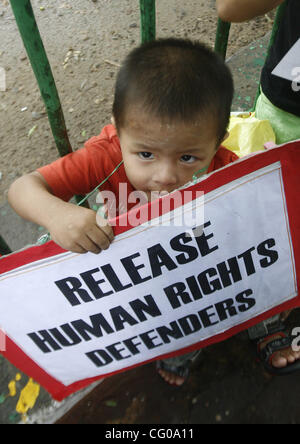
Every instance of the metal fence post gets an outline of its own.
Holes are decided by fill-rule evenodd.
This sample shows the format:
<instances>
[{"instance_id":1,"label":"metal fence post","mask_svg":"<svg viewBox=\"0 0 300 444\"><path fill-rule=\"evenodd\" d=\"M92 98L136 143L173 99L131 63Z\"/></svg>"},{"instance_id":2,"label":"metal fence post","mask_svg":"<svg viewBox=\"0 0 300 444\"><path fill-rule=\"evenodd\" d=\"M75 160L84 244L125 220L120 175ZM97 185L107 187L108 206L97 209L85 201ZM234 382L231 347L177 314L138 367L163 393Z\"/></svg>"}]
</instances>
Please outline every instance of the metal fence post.
<instances>
[{"instance_id":1,"label":"metal fence post","mask_svg":"<svg viewBox=\"0 0 300 444\"><path fill-rule=\"evenodd\" d=\"M231 23L225 22L218 18L218 22L216 34L215 46L214 51L221 55L225 61L226 57L228 42L229 34L231 26Z\"/></svg>"},{"instance_id":2,"label":"metal fence post","mask_svg":"<svg viewBox=\"0 0 300 444\"><path fill-rule=\"evenodd\" d=\"M65 121L60 101L54 79L48 59L39 31L31 4L30 0L10 0L11 6L26 50L40 90L46 109L53 136L60 156L63 156L73 151L72 149L67 132ZM76 196L77 203L82 200L82 196ZM88 206L87 201L83 206Z\"/></svg>"},{"instance_id":3,"label":"metal fence post","mask_svg":"<svg viewBox=\"0 0 300 444\"><path fill-rule=\"evenodd\" d=\"M156 39L156 9L155 0L140 0L140 5L141 27L141 39L142 43L148 42Z\"/></svg>"},{"instance_id":4,"label":"metal fence post","mask_svg":"<svg viewBox=\"0 0 300 444\"><path fill-rule=\"evenodd\" d=\"M67 132L61 105L49 62L45 50L36 22L30 0L10 0L11 6L26 50L33 70L45 105L53 135L60 155L62 156L72 151Z\"/></svg>"}]
</instances>

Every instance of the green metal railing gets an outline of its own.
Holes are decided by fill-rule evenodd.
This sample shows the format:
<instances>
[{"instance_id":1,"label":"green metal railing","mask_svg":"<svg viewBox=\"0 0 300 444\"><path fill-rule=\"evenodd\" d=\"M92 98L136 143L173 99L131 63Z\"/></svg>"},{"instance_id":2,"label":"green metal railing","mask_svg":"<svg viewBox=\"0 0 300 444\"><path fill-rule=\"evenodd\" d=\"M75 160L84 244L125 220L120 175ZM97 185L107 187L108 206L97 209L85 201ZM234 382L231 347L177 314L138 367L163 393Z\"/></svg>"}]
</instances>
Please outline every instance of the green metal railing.
<instances>
[{"instance_id":1,"label":"green metal railing","mask_svg":"<svg viewBox=\"0 0 300 444\"><path fill-rule=\"evenodd\" d=\"M55 142L60 155L63 156L73 151L68 136L60 100L51 69L45 50L36 22L30 0L10 0L11 6L27 53L39 87L47 112L49 121Z\"/></svg>"},{"instance_id":2,"label":"green metal railing","mask_svg":"<svg viewBox=\"0 0 300 444\"><path fill-rule=\"evenodd\" d=\"M227 51L229 36L231 25L231 23L225 22L220 19L218 19L217 29L216 34L215 45L214 49L217 53L221 55L224 60L225 60Z\"/></svg>"},{"instance_id":3,"label":"green metal railing","mask_svg":"<svg viewBox=\"0 0 300 444\"><path fill-rule=\"evenodd\" d=\"M156 4L155 0L140 0L140 6L141 28L141 39L142 43L148 42L156 39Z\"/></svg>"},{"instance_id":4,"label":"green metal railing","mask_svg":"<svg viewBox=\"0 0 300 444\"><path fill-rule=\"evenodd\" d=\"M63 156L73 151L72 150L67 131L61 104L50 65L38 28L30 0L10 0L11 5L19 31L21 36L29 59L34 73L44 102L53 136L60 156ZM76 201L79 202L82 200L82 196L76 196ZM89 206L86 202L84 206Z\"/></svg>"}]
</instances>

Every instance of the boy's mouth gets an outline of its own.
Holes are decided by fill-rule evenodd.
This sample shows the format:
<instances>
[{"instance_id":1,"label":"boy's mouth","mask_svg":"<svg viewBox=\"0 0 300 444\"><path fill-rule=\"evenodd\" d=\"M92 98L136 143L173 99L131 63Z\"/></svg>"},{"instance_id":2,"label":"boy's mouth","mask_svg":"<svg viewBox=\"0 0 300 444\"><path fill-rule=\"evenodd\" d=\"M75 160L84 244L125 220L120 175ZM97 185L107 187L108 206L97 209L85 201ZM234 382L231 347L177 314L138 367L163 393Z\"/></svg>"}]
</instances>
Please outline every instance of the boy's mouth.
<instances>
[{"instance_id":1,"label":"boy's mouth","mask_svg":"<svg viewBox=\"0 0 300 444\"><path fill-rule=\"evenodd\" d=\"M139 191L142 193L148 195L150 195L158 197L162 197L169 194L177 188L174 188L174 189L167 191L169 190L145 190Z\"/></svg>"},{"instance_id":2,"label":"boy's mouth","mask_svg":"<svg viewBox=\"0 0 300 444\"><path fill-rule=\"evenodd\" d=\"M156 200L154 199L162 198L162 197L167 195L171 192L165 191L167 190L158 191L154 190L156 191L149 191L148 193L150 197L151 195L151 200Z\"/></svg>"},{"instance_id":3,"label":"boy's mouth","mask_svg":"<svg viewBox=\"0 0 300 444\"><path fill-rule=\"evenodd\" d=\"M157 193L158 197L162 197L169 194L171 192L165 191L167 190L163 190L161 191L157 191L153 193Z\"/></svg>"}]
</instances>

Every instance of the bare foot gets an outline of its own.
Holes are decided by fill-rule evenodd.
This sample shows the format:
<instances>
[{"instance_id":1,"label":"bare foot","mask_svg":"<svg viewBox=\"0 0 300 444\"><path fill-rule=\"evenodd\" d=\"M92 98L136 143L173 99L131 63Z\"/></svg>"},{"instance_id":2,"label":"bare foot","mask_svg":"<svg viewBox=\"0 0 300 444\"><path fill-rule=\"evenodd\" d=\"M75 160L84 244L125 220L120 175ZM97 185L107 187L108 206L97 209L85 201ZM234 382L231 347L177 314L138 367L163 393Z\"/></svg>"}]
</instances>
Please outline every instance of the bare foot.
<instances>
[{"instance_id":1,"label":"bare foot","mask_svg":"<svg viewBox=\"0 0 300 444\"><path fill-rule=\"evenodd\" d=\"M277 368L282 368L286 367L290 364L292 364L296 361L300 359L300 351L294 351L292 347L287 348L279 351L275 353L274 354L271 362L274 367ZM259 346L260 346L261 351L269 342L282 337L280 335L276 335L269 339L261 342Z\"/></svg>"},{"instance_id":2,"label":"bare foot","mask_svg":"<svg viewBox=\"0 0 300 444\"><path fill-rule=\"evenodd\" d=\"M185 381L185 378L182 377L175 374L162 369L158 369L158 372L163 379L168 383L171 385L181 386Z\"/></svg>"}]
</instances>

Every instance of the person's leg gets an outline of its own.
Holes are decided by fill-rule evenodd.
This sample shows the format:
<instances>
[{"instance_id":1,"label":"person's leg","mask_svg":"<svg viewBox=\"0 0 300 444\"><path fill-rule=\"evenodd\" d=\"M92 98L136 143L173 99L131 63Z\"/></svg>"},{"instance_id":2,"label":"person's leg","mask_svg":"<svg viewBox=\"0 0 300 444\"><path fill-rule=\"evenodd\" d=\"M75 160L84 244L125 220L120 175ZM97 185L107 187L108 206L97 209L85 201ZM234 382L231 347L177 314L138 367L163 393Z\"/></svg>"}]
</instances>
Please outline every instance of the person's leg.
<instances>
[{"instance_id":1,"label":"person's leg","mask_svg":"<svg viewBox=\"0 0 300 444\"><path fill-rule=\"evenodd\" d=\"M285 320L290 313L290 311L275 316L264 321L248 329L249 338L252 340L256 340L260 342L259 343L260 350L262 350L266 347L268 343L281 338L280 334L276 334L280 329L284 332L284 325L281 321ZM273 367L278 368L278 369L287 367L290 363L291 365L300 359L300 352L295 350L291 346L286 348L275 353L273 357L271 362ZM272 336L269 339L268 336Z\"/></svg>"},{"instance_id":2,"label":"person's leg","mask_svg":"<svg viewBox=\"0 0 300 444\"><path fill-rule=\"evenodd\" d=\"M252 327L248 329L248 334L250 339L253 340L258 340L266 336L270 335L273 331L277 330L281 320L281 315L277 315L275 316L255 325Z\"/></svg>"},{"instance_id":3,"label":"person's leg","mask_svg":"<svg viewBox=\"0 0 300 444\"><path fill-rule=\"evenodd\" d=\"M255 112L256 118L263 120L269 120L272 126L276 136L276 144L282 144L294 140L300 139L300 117L284 111L272 104L262 91L258 99ZM250 339L258 340L272 334L272 329L275 331L279 324L280 320L285 320L288 314L284 313L278 316L267 320L253 327L248 330ZM289 347L273 355L272 364L275 368L282 368L300 359L300 354L292 349L292 347ZM262 350L270 342L275 339L280 338L280 336L275 336L271 339L262 340L259 345Z\"/></svg>"}]
</instances>

